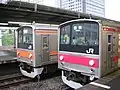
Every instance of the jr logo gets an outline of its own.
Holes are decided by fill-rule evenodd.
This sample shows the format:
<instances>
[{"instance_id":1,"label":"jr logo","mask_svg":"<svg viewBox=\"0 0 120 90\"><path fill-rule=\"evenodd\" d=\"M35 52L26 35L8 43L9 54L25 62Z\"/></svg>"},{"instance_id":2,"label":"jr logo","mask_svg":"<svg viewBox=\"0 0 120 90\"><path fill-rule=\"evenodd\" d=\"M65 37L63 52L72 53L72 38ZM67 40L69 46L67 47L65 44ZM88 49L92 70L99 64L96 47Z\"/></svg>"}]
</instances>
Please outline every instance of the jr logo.
<instances>
[{"instance_id":1,"label":"jr logo","mask_svg":"<svg viewBox=\"0 0 120 90\"><path fill-rule=\"evenodd\" d=\"M89 50L86 50L86 53L92 53L93 54L94 53L94 49L93 48L89 48Z\"/></svg>"}]
</instances>

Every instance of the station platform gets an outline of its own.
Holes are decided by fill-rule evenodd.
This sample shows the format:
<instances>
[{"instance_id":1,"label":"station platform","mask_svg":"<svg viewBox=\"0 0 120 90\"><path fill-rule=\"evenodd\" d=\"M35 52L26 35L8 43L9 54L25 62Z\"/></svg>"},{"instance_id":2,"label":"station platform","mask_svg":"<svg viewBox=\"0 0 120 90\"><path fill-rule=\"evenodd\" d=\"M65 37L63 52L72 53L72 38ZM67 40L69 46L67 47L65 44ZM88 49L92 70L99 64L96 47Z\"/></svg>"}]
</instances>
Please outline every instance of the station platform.
<instances>
[{"instance_id":1,"label":"station platform","mask_svg":"<svg viewBox=\"0 0 120 90\"><path fill-rule=\"evenodd\" d=\"M105 76L104 77L97 80L88 84L83 87L79 89L76 90L120 90L120 69L119 69L110 74Z\"/></svg>"},{"instance_id":2,"label":"station platform","mask_svg":"<svg viewBox=\"0 0 120 90\"><path fill-rule=\"evenodd\" d=\"M0 50L0 64L9 63L17 62L16 53L16 51L3 50Z\"/></svg>"}]
</instances>

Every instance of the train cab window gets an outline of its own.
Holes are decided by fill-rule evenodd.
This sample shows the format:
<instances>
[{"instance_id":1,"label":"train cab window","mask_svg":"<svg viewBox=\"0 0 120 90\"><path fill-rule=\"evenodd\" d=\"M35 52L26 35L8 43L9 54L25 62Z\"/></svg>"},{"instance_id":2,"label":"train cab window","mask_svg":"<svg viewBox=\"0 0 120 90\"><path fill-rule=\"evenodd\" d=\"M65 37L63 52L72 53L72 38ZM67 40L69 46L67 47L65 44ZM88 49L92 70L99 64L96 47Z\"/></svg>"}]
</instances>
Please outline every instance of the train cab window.
<instances>
[{"instance_id":1,"label":"train cab window","mask_svg":"<svg viewBox=\"0 0 120 90\"><path fill-rule=\"evenodd\" d=\"M91 21L74 21L76 22L71 22L64 25L61 25L60 28L60 43L59 50L63 51L76 52L82 53L86 53L86 50L90 49L88 48L92 48L94 49L94 53L92 54L97 54L98 56L99 52L99 24L97 22Z\"/></svg>"},{"instance_id":2,"label":"train cab window","mask_svg":"<svg viewBox=\"0 0 120 90\"><path fill-rule=\"evenodd\" d=\"M72 30L73 28L72 33L72 44L75 45L84 45L85 43L84 31L81 25L77 24L75 24L74 26L73 24Z\"/></svg>"},{"instance_id":3,"label":"train cab window","mask_svg":"<svg viewBox=\"0 0 120 90\"><path fill-rule=\"evenodd\" d=\"M93 29L92 24L86 23L88 24L84 23L86 24L82 23L84 24L73 24L72 27L72 45L87 45L88 47L88 45L92 46L90 45L95 46L99 44L99 43L98 40L99 42L98 37L98 27L95 28L95 26Z\"/></svg>"},{"instance_id":4,"label":"train cab window","mask_svg":"<svg viewBox=\"0 0 120 90\"><path fill-rule=\"evenodd\" d=\"M30 27L26 27L28 26L24 27L26 26L22 27L21 26L18 30L18 48L28 49L32 50L33 48L33 39L32 28Z\"/></svg>"},{"instance_id":5,"label":"train cab window","mask_svg":"<svg viewBox=\"0 0 120 90\"><path fill-rule=\"evenodd\" d=\"M63 44L69 44L70 42L70 26L66 26L61 28L61 32L60 39L61 39L60 43Z\"/></svg>"}]
</instances>

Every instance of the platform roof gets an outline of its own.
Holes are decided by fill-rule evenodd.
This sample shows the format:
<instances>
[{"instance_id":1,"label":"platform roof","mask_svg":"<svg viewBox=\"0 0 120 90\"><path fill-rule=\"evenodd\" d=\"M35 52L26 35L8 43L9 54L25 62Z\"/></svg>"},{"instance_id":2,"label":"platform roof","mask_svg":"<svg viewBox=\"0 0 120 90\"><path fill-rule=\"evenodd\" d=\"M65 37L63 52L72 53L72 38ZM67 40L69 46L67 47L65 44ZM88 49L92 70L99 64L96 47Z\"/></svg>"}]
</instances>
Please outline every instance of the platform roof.
<instances>
[{"instance_id":1,"label":"platform roof","mask_svg":"<svg viewBox=\"0 0 120 90\"><path fill-rule=\"evenodd\" d=\"M35 5L34 3L30 3L17 1L12 1L5 4L0 4L0 22L16 21L21 22L32 22L34 21L38 23L43 23L58 24L62 23L66 21L75 19L80 18L89 18L104 20L110 20L108 19L103 18L88 14L80 13L72 11L70 11L62 9L52 7L41 5L37 5L37 9L35 9Z\"/></svg>"}]
</instances>

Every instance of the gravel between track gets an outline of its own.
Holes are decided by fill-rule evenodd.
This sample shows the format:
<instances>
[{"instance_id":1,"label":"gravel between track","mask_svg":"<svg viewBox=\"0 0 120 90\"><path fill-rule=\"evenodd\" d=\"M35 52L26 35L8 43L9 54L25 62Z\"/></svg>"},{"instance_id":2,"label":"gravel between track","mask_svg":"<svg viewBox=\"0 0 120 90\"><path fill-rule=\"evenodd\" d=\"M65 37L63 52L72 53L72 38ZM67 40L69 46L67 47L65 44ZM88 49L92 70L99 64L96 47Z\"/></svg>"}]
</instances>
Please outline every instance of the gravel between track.
<instances>
[{"instance_id":1,"label":"gravel between track","mask_svg":"<svg viewBox=\"0 0 120 90\"><path fill-rule=\"evenodd\" d=\"M44 80L37 82L28 82L27 84L23 84L16 86L12 86L8 89L3 89L6 90L63 90L68 89L68 85L67 87L62 81L60 76L56 77Z\"/></svg>"}]
</instances>

